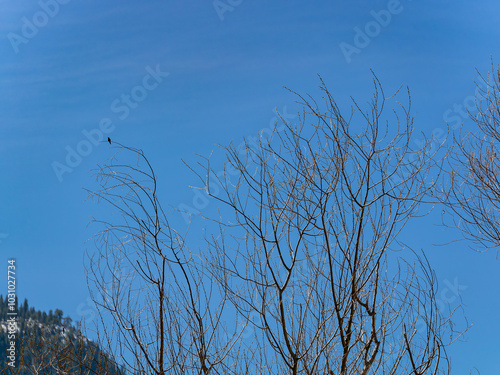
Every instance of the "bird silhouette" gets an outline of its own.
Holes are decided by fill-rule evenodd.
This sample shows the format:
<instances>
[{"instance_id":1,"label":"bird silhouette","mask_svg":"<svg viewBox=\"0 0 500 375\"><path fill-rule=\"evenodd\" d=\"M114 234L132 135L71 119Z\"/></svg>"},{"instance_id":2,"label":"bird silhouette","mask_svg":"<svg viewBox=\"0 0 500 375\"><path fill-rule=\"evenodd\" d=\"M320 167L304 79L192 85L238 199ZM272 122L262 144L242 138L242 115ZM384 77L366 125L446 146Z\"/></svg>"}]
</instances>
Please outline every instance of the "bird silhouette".
<instances>
[{"instance_id":1,"label":"bird silhouette","mask_svg":"<svg viewBox=\"0 0 500 375\"><path fill-rule=\"evenodd\" d=\"M109 144L111 144L111 140L109 136L107 139L107 140Z\"/></svg>"}]
</instances>

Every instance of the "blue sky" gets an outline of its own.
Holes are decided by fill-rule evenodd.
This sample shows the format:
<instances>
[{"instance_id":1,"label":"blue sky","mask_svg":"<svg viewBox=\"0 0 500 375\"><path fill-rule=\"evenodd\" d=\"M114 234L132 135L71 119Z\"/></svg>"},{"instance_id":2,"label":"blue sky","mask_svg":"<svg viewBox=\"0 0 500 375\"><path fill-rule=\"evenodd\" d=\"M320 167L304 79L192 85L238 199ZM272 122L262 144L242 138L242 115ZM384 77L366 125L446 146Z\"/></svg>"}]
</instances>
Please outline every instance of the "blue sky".
<instances>
[{"instance_id":1,"label":"blue sky","mask_svg":"<svg viewBox=\"0 0 500 375\"><path fill-rule=\"evenodd\" d=\"M410 87L416 132L429 136L446 128L445 120L470 128L472 122L459 113L475 91L476 68L483 73L489 72L491 55L498 64L499 54L498 1L323 1L159 1L138 2L125 0L96 1L54 0L31 2L0 0L0 261L0 275L6 275L8 257L17 258L19 296L29 298L32 305L45 310L59 308L76 320L90 309L83 265L84 250L92 252L90 219L107 209L87 202L83 188L92 186L91 169L111 155L107 144L90 144L84 134L94 134L101 124L113 140L145 150L160 177L164 205L192 205L195 178L180 161L196 162L195 154L208 155L217 143L239 142L243 136L254 136L274 120L273 108L292 114L298 108L284 86L298 92L319 95L317 73L321 75L341 105L347 103L350 96L367 101L373 87L370 68L377 74L387 94L402 85ZM459 237L459 233L438 226L439 214L411 221L403 233L405 242L425 251L436 269L443 298L452 301L454 286L460 285L466 312L473 324L464 341L450 349L455 374L468 374L475 366L484 374L495 374L500 366L500 325L497 312L500 308L500 262L493 251L484 255L471 251L464 241L441 247L433 246ZM86 155L68 165L67 154L79 150ZM355 41L358 28L371 34L368 39ZM340 46L348 44L358 49L347 57ZM54 165L65 165L64 173L54 171ZM213 5L228 4L224 12Z\"/></svg>"}]
</instances>

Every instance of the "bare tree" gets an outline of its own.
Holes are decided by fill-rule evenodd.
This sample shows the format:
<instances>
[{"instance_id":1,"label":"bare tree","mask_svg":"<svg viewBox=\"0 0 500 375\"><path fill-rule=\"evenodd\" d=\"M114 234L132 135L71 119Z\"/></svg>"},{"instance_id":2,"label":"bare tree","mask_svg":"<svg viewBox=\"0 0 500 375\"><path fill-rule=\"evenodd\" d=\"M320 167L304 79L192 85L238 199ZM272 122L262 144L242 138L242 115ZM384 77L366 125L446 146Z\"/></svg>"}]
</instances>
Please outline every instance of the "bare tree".
<instances>
[{"instance_id":1,"label":"bare tree","mask_svg":"<svg viewBox=\"0 0 500 375\"><path fill-rule=\"evenodd\" d=\"M486 76L480 74L479 82L475 82L477 86L476 107L477 111L469 112L469 116L473 120L477 127L476 131L463 134L461 130L455 135L453 144L454 148L453 156L450 160L450 166L449 171L446 175L447 181L444 185L444 203L454 212L453 223L448 225L460 228L466 237L485 249L494 248L499 248L500 244L500 112L500 69L495 69L492 60L491 72Z\"/></svg>"},{"instance_id":2,"label":"bare tree","mask_svg":"<svg viewBox=\"0 0 500 375\"><path fill-rule=\"evenodd\" d=\"M218 292L203 273L200 265L187 246L183 237L172 228L158 198L157 178L148 160L140 150L122 147L107 165L98 170L97 177L102 189L90 193L95 199L108 201L116 210L118 215L113 222L95 221L105 226L95 239L100 251L89 258L88 278L92 297L99 310L98 334L101 342L109 351L122 359L128 371L134 374L164 374L213 373L214 367L222 367L237 337L237 333L228 331L222 317L228 299L224 289ZM130 155L136 157L135 161L122 163L118 159Z\"/></svg>"},{"instance_id":3,"label":"bare tree","mask_svg":"<svg viewBox=\"0 0 500 375\"><path fill-rule=\"evenodd\" d=\"M227 146L228 164L222 178L208 165L200 176L210 195L234 213L234 219L219 218L221 232L217 238L209 239L211 274L226 291L241 314L254 325L254 341L262 344L253 353L255 364L267 363L264 373L345 374L435 374L446 369L443 334L447 320L441 317L435 303L436 280L427 263L418 258L396 257L397 237L408 219L418 214L417 208L434 185L431 168L434 164L429 141L419 150L411 150L412 119L409 108L394 109L390 117L384 117L385 97L379 82L375 79L375 94L366 112L355 102L350 114L345 117L322 81L321 89L324 93L322 107L312 99L298 95L304 108L298 124L285 123L286 131L278 134L279 140L263 139L253 149L247 142L242 150ZM211 193L215 184L223 191L223 195ZM364 126L356 123L356 113Z\"/></svg>"},{"instance_id":4,"label":"bare tree","mask_svg":"<svg viewBox=\"0 0 500 375\"><path fill-rule=\"evenodd\" d=\"M323 101L321 106L311 98L298 95L304 108L297 125L282 119L286 130L239 149L231 145L224 148L228 160L222 172L218 174L207 159L196 168L203 190L219 204L220 216L208 218L204 248L195 251L188 247L187 237L173 229L159 201L156 174L142 151L124 147L96 174L101 187L90 196L110 203L118 214L113 220L99 221L104 227L96 238L98 250L89 263L89 284L100 313L98 332L102 343L117 357L121 356L131 373L178 374L429 374L447 373L449 369L445 349L453 332L449 316L443 317L436 304L436 278L425 257L418 256L396 239L410 217L426 214L418 210L424 198L434 187L433 160L429 141L416 151L411 148L412 119L408 94L408 109L398 103L387 116L384 107L394 97L386 98L378 81L374 78L375 94L365 111L355 101L348 116L344 116L322 81ZM138 158L132 162L118 160L128 154Z\"/></svg>"}]
</instances>

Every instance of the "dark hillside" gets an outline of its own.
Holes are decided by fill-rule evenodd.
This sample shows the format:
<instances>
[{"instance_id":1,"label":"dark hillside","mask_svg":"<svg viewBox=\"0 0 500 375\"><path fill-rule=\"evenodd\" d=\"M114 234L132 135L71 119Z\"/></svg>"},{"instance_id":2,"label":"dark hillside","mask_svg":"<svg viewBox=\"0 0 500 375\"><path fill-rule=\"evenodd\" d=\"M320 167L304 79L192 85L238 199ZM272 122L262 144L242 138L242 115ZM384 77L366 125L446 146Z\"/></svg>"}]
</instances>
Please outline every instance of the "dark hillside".
<instances>
[{"instance_id":1,"label":"dark hillside","mask_svg":"<svg viewBox=\"0 0 500 375\"><path fill-rule=\"evenodd\" d=\"M2 357L0 363L0 374L41 374L48 375L65 373L66 374L101 374L120 375L125 373L92 341L86 338L78 327L74 325L71 318L63 316L63 311L58 309L47 312L30 307L27 298L20 305L16 299L17 323L17 331L15 335L16 351L15 369L9 366L7 357L10 344L8 325L8 321L10 317L8 300L0 294L0 350Z\"/></svg>"}]
</instances>

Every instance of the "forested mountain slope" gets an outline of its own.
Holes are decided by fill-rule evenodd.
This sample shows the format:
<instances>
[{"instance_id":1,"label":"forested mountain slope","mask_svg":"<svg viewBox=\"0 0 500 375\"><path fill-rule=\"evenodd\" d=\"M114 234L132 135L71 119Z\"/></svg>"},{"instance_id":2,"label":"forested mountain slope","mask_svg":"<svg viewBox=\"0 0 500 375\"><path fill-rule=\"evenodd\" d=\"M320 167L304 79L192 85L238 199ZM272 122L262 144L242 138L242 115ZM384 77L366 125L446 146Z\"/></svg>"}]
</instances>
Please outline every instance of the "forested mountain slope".
<instances>
[{"instance_id":1,"label":"forested mountain slope","mask_svg":"<svg viewBox=\"0 0 500 375\"><path fill-rule=\"evenodd\" d=\"M17 333L15 333L16 357L14 368L8 365L8 352L13 332L9 330L9 306L7 298L0 295L0 350L2 357L0 363L0 374L42 374L46 375L59 374L126 374L123 370L119 369L115 362L100 349L98 345L84 336L78 326L73 324L71 318L63 316L63 311L59 309L47 312L38 310L30 306L26 298L22 304L15 303Z\"/></svg>"}]
</instances>

